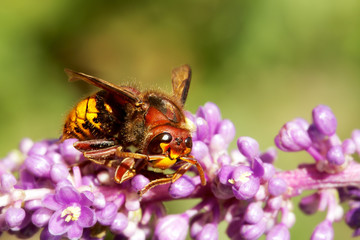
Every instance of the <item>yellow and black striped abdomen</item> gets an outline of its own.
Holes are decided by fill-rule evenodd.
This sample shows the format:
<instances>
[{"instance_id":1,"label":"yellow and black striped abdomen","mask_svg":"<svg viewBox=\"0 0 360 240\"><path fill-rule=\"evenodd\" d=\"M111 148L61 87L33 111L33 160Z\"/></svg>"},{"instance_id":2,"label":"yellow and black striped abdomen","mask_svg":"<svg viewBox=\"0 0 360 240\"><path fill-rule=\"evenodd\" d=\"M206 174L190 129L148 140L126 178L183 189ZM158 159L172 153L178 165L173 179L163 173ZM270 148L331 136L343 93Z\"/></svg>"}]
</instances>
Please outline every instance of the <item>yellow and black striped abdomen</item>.
<instances>
[{"instance_id":1,"label":"yellow and black striped abdomen","mask_svg":"<svg viewBox=\"0 0 360 240\"><path fill-rule=\"evenodd\" d=\"M62 140L69 138L76 138L81 140L94 139L100 139L104 138L107 139L116 137L119 133L121 123L121 119L114 115L113 107L108 103L109 99L108 95L105 91L101 91L84 99L77 104L71 111L67 117L65 124L63 133Z\"/></svg>"}]
</instances>

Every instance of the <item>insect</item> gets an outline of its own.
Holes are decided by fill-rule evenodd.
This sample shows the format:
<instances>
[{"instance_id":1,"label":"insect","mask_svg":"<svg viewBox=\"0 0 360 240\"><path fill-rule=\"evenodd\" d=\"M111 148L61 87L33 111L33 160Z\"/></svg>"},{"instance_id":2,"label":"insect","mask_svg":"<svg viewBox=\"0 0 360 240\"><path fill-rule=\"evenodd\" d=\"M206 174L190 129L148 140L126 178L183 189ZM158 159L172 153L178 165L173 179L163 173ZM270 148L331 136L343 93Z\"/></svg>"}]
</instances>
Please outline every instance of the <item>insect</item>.
<instances>
[{"instance_id":1,"label":"insect","mask_svg":"<svg viewBox=\"0 0 360 240\"><path fill-rule=\"evenodd\" d=\"M173 183L195 165L199 173L202 185L207 185L201 164L190 154L192 147L192 141L190 127L186 120L183 109L187 96L191 79L191 69L187 64L172 70L172 95L155 91L146 91L142 92L129 86L118 86L101 79L85 74L65 69L70 81L81 80L101 88L102 90L80 101L71 111L67 117L63 130L62 140L75 137L80 140L74 144L75 148L82 152L85 157L95 163L115 169L114 180L118 183L122 183L141 173L148 177L150 181L144 188L139 191L140 196L159 184ZM174 169L173 173L169 174L161 173L168 169Z\"/></svg>"}]
</instances>

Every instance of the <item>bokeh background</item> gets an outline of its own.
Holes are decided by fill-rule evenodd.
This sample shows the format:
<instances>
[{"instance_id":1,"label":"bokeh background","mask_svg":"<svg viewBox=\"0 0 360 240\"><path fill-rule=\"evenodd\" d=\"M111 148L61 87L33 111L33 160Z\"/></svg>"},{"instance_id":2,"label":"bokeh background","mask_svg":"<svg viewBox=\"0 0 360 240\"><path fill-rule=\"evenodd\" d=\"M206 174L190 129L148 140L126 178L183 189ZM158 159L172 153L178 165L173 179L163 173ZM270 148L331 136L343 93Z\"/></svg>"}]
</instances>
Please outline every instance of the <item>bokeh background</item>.
<instances>
[{"instance_id":1,"label":"bokeh background","mask_svg":"<svg viewBox=\"0 0 360 240\"><path fill-rule=\"evenodd\" d=\"M193 79L186 105L187 110L195 112L197 107L208 101L215 102L221 109L224 118L232 119L237 129L237 136L250 136L258 140L263 150L273 145L273 138L284 122L296 117L303 117L310 120L311 109L319 104L327 104L332 108L338 119L338 134L343 139L350 136L352 129L360 127L360 2L356 0L291 0L256 1L252 0L224 1L217 0L149 1L100 1L70 0L53 1L41 0L32 1L2 0L0 13L0 157L5 156L24 136L36 140L59 137L65 116L78 100L97 89L82 82L69 83L63 71L65 67L97 76L117 84L135 83L143 89L152 88L171 91L170 73L172 68L188 62L193 68ZM292 239L309 239L313 229L325 216L321 213L312 218L297 211L297 222L291 230ZM312 162L306 153L280 153L276 165L283 169L294 169L299 162ZM336 238L350 238L351 232L343 223L335 224ZM175 201L167 205L177 213L193 202ZM219 231L224 232L226 225L222 224ZM219 239L227 239L224 234Z\"/></svg>"}]
</instances>

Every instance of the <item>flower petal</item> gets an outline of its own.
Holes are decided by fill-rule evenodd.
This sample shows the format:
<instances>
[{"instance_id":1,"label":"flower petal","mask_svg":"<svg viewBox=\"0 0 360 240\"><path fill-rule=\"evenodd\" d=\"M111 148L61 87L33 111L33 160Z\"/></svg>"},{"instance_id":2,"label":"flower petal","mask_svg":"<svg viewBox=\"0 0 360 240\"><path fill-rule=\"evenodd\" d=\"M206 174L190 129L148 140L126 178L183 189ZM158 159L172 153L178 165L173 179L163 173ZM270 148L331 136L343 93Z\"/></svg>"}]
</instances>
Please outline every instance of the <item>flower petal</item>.
<instances>
[{"instance_id":1,"label":"flower petal","mask_svg":"<svg viewBox=\"0 0 360 240\"><path fill-rule=\"evenodd\" d=\"M93 226L96 222L95 212L91 209L88 207L83 207L85 206L81 207L81 214L77 222L81 227L89 227Z\"/></svg>"},{"instance_id":2,"label":"flower petal","mask_svg":"<svg viewBox=\"0 0 360 240\"><path fill-rule=\"evenodd\" d=\"M77 192L74 187L68 186L64 186L56 191L55 198L59 203L62 203L66 205L70 203L79 202L80 202L81 196L80 198L80 193Z\"/></svg>"},{"instance_id":3,"label":"flower petal","mask_svg":"<svg viewBox=\"0 0 360 240\"><path fill-rule=\"evenodd\" d=\"M62 209L61 209L57 211L51 216L51 217L49 221L48 229L51 234L54 235L61 235L67 232L69 228L73 226L72 222L67 223L64 219L64 218L61 217Z\"/></svg>"},{"instance_id":4,"label":"flower petal","mask_svg":"<svg viewBox=\"0 0 360 240\"><path fill-rule=\"evenodd\" d=\"M83 232L83 228L79 226L79 225L75 223L75 224L71 225L73 226L68 230L68 234L67 234L69 239L78 239L82 236Z\"/></svg>"},{"instance_id":5,"label":"flower petal","mask_svg":"<svg viewBox=\"0 0 360 240\"><path fill-rule=\"evenodd\" d=\"M52 210L56 211L60 209L63 205L57 202L55 198L55 195L53 194L50 194L46 195L42 202L43 202L44 207L45 207Z\"/></svg>"},{"instance_id":6,"label":"flower petal","mask_svg":"<svg viewBox=\"0 0 360 240\"><path fill-rule=\"evenodd\" d=\"M94 200L94 198L95 198L93 193L89 191L85 191L81 193L80 196L81 200L80 198L80 205L84 206L88 206L92 205L92 204Z\"/></svg>"}]
</instances>

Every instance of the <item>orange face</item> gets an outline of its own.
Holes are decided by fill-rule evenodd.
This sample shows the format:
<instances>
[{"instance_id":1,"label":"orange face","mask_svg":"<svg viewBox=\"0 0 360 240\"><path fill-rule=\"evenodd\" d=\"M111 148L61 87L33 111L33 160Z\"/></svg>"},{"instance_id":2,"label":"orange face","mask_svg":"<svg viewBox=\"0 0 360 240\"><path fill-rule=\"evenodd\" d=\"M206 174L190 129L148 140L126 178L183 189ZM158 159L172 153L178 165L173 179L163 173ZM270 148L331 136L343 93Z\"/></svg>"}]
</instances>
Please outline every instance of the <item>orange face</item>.
<instances>
[{"instance_id":1,"label":"orange face","mask_svg":"<svg viewBox=\"0 0 360 240\"><path fill-rule=\"evenodd\" d=\"M147 154L152 155L165 155L166 157L157 161L152 162L152 167L156 168L165 169L169 168L175 164L177 160L181 159L181 157L188 156L191 151L192 147L192 139L190 135L189 130L176 128L171 126L165 125L153 129L153 133L151 138L147 147Z\"/></svg>"}]
</instances>

